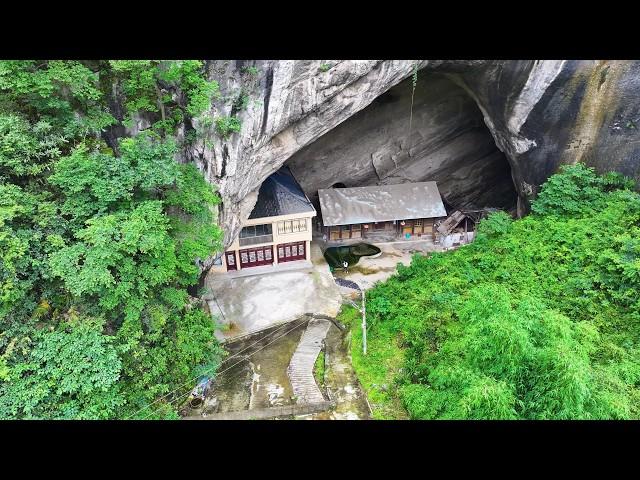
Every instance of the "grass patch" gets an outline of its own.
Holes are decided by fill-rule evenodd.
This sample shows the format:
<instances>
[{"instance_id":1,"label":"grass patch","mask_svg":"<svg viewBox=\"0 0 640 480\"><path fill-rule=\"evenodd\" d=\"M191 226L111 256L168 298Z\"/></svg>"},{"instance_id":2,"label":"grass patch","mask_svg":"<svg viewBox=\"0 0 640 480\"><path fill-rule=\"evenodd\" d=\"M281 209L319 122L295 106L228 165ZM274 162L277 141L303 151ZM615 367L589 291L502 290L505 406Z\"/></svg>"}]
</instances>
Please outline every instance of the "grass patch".
<instances>
[{"instance_id":1,"label":"grass patch","mask_svg":"<svg viewBox=\"0 0 640 480\"><path fill-rule=\"evenodd\" d=\"M322 389L324 388L325 368L325 352L323 348L319 354L315 362L313 370L314 377L318 386Z\"/></svg>"},{"instance_id":2,"label":"grass patch","mask_svg":"<svg viewBox=\"0 0 640 480\"><path fill-rule=\"evenodd\" d=\"M403 351L398 347L396 337L390 333L368 336L367 355L363 356L362 345L362 339L361 316L360 312L351 306L344 306L338 317L339 321L351 328L350 337L350 350L353 367L363 388L367 395L373 412L373 419L407 419L408 415L399 398L394 395L394 378L402 366L403 362Z\"/></svg>"}]
</instances>

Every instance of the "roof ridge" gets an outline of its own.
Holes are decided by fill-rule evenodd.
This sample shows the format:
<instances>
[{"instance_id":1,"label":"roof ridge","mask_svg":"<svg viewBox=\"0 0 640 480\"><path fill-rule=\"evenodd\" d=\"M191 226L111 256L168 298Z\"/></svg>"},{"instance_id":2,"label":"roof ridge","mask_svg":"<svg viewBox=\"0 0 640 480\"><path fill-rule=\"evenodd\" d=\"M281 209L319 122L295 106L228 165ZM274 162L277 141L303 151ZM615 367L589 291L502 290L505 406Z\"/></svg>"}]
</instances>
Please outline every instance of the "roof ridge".
<instances>
[{"instance_id":1,"label":"roof ridge","mask_svg":"<svg viewBox=\"0 0 640 480\"><path fill-rule=\"evenodd\" d=\"M369 185L363 186L343 187L339 188L335 188L331 187L323 189L318 189L318 191L326 191L331 190L342 191L360 189L380 189L386 187L411 186L427 184L431 183L436 184L437 189L437 181L423 181L421 182L408 182L393 184Z\"/></svg>"}]
</instances>

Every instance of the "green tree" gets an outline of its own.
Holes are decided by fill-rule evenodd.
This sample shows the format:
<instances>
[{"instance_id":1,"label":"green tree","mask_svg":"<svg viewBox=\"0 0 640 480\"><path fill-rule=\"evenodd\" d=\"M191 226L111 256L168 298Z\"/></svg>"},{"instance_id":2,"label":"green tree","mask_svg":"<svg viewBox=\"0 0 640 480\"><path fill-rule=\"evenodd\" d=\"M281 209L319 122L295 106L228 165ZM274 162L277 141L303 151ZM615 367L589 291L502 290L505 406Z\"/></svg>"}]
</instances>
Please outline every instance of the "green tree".
<instances>
[{"instance_id":1,"label":"green tree","mask_svg":"<svg viewBox=\"0 0 640 480\"><path fill-rule=\"evenodd\" d=\"M9 367L4 382L0 383L0 418L88 419L103 419L112 418L124 401L118 381L121 373L121 363L112 337L102 334L100 323L84 318L72 322L64 323L52 331L45 329L38 330L31 339L33 347L24 358Z\"/></svg>"},{"instance_id":2,"label":"green tree","mask_svg":"<svg viewBox=\"0 0 640 480\"><path fill-rule=\"evenodd\" d=\"M393 402L400 402L410 417L429 419L615 419L640 418L640 347L636 341L640 332L640 242L640 195L630 189L634 183L616 173L600 175L580 164L564 168L544 184L529 216L515 221L500 211L481 221L477 241L453 252L414 256L410 267L402 267L390 280L378 284L368 293L368 356L352 349L354 364L363 383L380 404L376 408L402 416ZM384 396L378 394L376 386L391 381L397 385Z\"/></svg>"},{"instance_id":3,"label":"green tree","mask_svg":"<svg viewBox=\"0 0 640 480\"><path fill-rule=\"evenodd\" d=\"M170 391L183 392L199 368L213 374L223 354L214 337L212 320L186 291L199 277L198 261L219 249L222 233L216 225L215 208L219 198L194 165L180 165L175 160L182 141L175 136L178 123L207 109L217 94L217 83L206 80L203 61L0 61L0 346L1 416L8 418L122 418ZM152 127L131 138L120 138L131 118L141 116L152 121ZM155 405L161 410L156 418L175 418L176 405L168 403L172 395ZM90 352L105 375L101 384L81 352ZM54 383L65 381L65 388L55 390ZM69 360L57 365L56 356ZM122 118L121 100L128 114Z\"/></svg>"}]
</instances>

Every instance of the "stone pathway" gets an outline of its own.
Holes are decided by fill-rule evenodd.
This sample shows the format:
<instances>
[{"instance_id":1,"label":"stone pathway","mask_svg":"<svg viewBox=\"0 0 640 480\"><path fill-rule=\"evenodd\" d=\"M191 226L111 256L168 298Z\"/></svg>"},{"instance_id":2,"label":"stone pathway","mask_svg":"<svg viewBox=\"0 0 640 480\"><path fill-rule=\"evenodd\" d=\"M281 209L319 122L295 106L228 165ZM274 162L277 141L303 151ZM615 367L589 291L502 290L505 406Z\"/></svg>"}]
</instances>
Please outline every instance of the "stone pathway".
<instances>
[{"instance_id":1,"label":"stone pathway","mask_svg":"<svg viewBox=\"0 0 640 480\"><path fill-rule=\"evenodd\" d=\"M287 371L294 394L297 399L297 404L310 403L316 403L324 401L325 399L316 382L313 373L313 367L322 347L324 339L331 325L331 321L315 318L309 321L307 328L302 337L292 357Z\"/></svg>"},{"instance_id":2,"label":"stone pathway","mask_svg":"<svg viewBox=\"0 0 640 480\"><path fill-rule=\"evenodd\" d=\"M350 337L350 332L342 332L334 326L328 331L325 341L325 384L330 398L336 406L330 412L314 414L311 418L318 419L347 420L370 419L370 413L365 393L362 389L352 365L350 350L350 340L346 337Z\"/></svg>"}]
</instances>

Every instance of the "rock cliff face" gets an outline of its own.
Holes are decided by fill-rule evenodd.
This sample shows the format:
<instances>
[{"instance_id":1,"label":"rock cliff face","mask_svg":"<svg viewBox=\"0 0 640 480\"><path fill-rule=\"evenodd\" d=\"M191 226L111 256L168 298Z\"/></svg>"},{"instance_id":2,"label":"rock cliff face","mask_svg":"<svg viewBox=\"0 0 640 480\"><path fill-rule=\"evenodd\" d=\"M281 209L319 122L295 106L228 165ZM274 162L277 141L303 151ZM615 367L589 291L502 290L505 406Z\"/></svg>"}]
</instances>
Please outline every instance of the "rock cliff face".
<instances>
[{"instance_id":1,"label":"rock cliff face","mask_svg":"<svg viewBox=\"0 0 640 480\"><path fill-rule=\"evenodd\" d=\"M525 213L540 184L562 164L582 161L602 171L615 170L638 179L640 174L638 83L640 63L624 61L479 61L390 60L348 61L207 61L208 75L220 83L222 96L207 114L193 121L201 128L211 116L236 116L243 121L241 131L224 140L211 128L211 134L183 153L183 161L195 161L209 181L217 185L222 198L219 220L225 231L225 245L230 244L253 207L261 181L285 163L289 164L312 200L317 190L340 182L350 186L429 180L437 180L447 201L453 205L516 207L519 214ZM414 93L411 78L416 67L418 79Z\"/></svg>"},{"instance_id":2,"label":"rock cliff face","mask_svg":"<svg viewBox=\"0 0 640 480\"><path fill-rule=\"evenodd\" d=\"M516 206L516 196L507 159L497 147L491 134L484 123L482 114L475 102L463 89L441 74L420 72L414 93L411 78L405 80L376 99L370 105L294 155L286 162L312 200L318 203L314 193L320 188L328 188L337 182L350 186L399 183L435 180L443 197L450 205L470 207L488 206L508 208Z\"/></svg>"}]
</instances>

